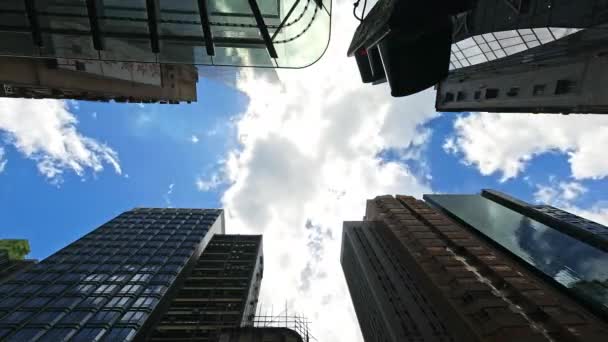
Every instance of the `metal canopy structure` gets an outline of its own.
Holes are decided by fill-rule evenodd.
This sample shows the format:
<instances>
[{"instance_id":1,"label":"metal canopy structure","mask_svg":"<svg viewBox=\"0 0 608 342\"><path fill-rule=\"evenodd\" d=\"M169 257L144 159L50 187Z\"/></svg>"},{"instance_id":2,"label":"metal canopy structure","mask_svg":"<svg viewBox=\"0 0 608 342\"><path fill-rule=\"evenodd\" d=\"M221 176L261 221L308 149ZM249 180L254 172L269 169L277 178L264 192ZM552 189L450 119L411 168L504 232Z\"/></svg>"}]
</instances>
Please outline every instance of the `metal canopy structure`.
<instances>
[{"instance_id":1,"label":"metal canopy structure","mask_svg":"<svg viewBox=\"0 0 608 342\"><path fill-rule=\"evenodd\" d=\"M0 56L54 58L89 59L108 61L138 62L295 68L307 66L315 62L323 55L329 41L331 13L331 0L118 0L2 0L0 4Z\"/></svg>"}]
</instances>

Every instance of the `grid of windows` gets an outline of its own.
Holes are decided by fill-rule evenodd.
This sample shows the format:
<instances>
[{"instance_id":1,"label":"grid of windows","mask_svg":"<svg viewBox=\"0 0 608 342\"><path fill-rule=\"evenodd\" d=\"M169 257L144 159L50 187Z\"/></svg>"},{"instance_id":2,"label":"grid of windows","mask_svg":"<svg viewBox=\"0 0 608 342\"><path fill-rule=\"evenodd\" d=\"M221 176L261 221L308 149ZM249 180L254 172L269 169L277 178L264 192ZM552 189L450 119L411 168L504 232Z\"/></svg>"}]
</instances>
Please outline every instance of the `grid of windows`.
<instances>
[{"instance_id":1,"label":"grid of windows","mask_svg":"<svg viewBox=\"0 0 608 342\"><path fill-rule=\"evenodd\" d=\"M175 280L220 214L222 210L182 209L136 209L122 214L31 268L23 271L8 282L0 283L0 333L7 335L6 341L22 341L40 339L44 341L89 341L106 340L119 341L132 339Z\"/></svg>"},{"instance_id":2,"label":"grid of windows","mask_svg":"<svg viewBox=\"0 0 608 342\"><path fill-rule=\"evenodd\" d=\"M489 33L476 36L460 41L452 45L452 49L450 63L450 70L453 70L487 62L498 59L524 51L562 38L580 31L579 29L553 28L535 28L533 29L523 29Z\"/></svg>"}]
</instances>

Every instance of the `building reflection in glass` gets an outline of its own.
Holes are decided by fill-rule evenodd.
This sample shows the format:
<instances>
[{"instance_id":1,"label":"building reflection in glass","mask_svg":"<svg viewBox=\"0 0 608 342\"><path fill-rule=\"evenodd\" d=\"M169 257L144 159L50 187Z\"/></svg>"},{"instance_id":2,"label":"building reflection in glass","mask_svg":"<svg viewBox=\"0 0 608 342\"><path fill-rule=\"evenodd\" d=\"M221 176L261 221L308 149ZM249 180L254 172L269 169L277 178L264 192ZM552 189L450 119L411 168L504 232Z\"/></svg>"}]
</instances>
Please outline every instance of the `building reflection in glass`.
<instances>
[{"instance_id":1,"label":"building reflection in glass","mask_svg":"<svg viewBox=\"0 0 608 342\"><path fill-rule=\"evenodd\" d=\"M467 224L520 258L536 269L565 287L575 296L608 315L608 255L600 250L548 226L520 214L497 203L478 195L428 195L424 198L434 205L440 207L450 213L454 217Z\"/></svg>"}]
</instances>

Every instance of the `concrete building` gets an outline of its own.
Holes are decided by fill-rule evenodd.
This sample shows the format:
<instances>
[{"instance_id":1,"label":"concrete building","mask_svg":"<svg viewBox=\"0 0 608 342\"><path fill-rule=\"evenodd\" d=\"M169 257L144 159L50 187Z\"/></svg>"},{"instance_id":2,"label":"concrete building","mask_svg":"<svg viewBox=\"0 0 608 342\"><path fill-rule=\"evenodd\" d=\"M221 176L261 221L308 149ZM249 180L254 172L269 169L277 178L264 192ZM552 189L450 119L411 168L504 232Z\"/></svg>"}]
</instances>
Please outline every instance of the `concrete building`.
<instances>
[{"instance_id":1,"label":"concrete building","mask_svg":"<svg viewBox=\"0 0 608 342\"><path fill-rule=\"evenodd\" d=\"M603 341L608 330L606 306L608 257L606 252L565 232L546 217L523 214L510 207L529 208L505 195L485 190L481 195L425 195L426 202L407 196L380 196L368 201L364 222L344 222L341 262L365 341ZM608 228L595 224L593 228L604 234ZM572 215L567 220L572 223Z\"/></svg>"},{"instance_id":2,"label":"concrete building","mask_svg":"<svg viewBox=\"0 0 608 342\"><path fill-rule=\"evenodd\" d=\"M375 84L389 81L393 96L407 96L433 86L437 88L436 109L440 111L462 112L475 111L541 113L608 113L608 99L603 82L608 74L608 36L605 29L608 24L608 3L600 0L562 1L530 0L472 0L450 1L453 6L433 5L434 1L404 3L392 0L379 0L356 31L348 54L355 56L364 82ZM424 23L417 23L418 18L426 18Z\"/></svg>"},{"instance_id":3,"label":"concrete building","mask_svg":"<svg viewBox=\"0 0 608 342\"><path fill-rule=\"evenodd\" d=\"M78 100L126 102L135 103L167 103L192 102L197 100L196 85L198 81L198 73L195 66L189 65L141 63L64 59L48 59L0 57L0 97L74 99Z\"/></svg>"}]
</instances>

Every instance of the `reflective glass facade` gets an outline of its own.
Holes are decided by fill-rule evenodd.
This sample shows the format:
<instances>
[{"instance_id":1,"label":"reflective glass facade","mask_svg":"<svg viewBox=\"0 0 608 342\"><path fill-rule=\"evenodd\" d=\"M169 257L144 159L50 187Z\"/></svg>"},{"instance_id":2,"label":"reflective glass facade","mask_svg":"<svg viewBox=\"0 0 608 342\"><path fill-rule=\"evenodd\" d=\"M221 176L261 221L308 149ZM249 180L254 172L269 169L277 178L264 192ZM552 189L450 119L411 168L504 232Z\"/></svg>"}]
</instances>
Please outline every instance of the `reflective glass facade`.
<instances>
[{"instance_id":1,"label":"reflective glass facade","mask_svg":"<svg viewBox=\"0 0 608 342\"><path fill-rule=\"evenodd\" d=\"M549 226L530 218L482 196L478 195L426 195L425 199L434 205L443 209L455 218L471 227L515 255L538 271L562 285L573 295L608 315L608 254L603 251Z\"/></svg>"},{"instance_id":2,"label":"reflective glass facade","mask_svg":"<svg viewBox=\"0 0 608 342\"><path fill-rule=\"evenodd\" d=\"M450 70L458 69L464 67L485 63L524 51L556 40L580 31L579 29L552 28L534 28L532 29L523 29L488 33L471 37L453 44L450 61Z\"/></svg>"},{"instance_id":3,"label":"reflective glass facade","mask_svg":"<svg viewBox=\"0 0 608 342\"><path fill-rule=\"evenodd\" d=\"M172 289L180 274L191 260L195 260L209 241L213 233L224 233L222 210L184 209L136 209L122 214L27 270L18 273L9 280L0 284L0 341L120 341L133 339L168 291Z\"/></svg>"},{"instance_id":4,"label":"reflective glass facade","mask_svg":"<svg viewBox=\"0 0 608 342\"><path fill-rule=\"evenodd\" d=\"M304 67L313 63L321 57L329 41L331 6L331 0L89 0L2 0L0 4L0 56L48 57L114 61L272 67Z\"/></svg>"}]
</instances>

